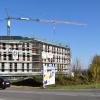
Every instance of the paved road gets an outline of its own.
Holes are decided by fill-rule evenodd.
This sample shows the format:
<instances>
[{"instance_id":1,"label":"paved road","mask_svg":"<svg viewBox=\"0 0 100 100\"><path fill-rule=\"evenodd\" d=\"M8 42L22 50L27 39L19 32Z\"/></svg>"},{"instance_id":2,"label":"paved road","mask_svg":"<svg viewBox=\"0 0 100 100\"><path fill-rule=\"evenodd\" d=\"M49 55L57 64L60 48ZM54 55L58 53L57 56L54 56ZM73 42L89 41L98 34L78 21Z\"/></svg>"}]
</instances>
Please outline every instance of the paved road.
<instances>
[{"instance_id":1,"label":"paved road","mask_svg":"<svg viewBox=\"0 0 100 100\"><path fill-rule=\"evenodd\" d=\"M7 89L5 90L0 90L0 100L100 100L100 90L44 90L40 89L34 90L19 90Z\"/></svg>"}]
</instances>

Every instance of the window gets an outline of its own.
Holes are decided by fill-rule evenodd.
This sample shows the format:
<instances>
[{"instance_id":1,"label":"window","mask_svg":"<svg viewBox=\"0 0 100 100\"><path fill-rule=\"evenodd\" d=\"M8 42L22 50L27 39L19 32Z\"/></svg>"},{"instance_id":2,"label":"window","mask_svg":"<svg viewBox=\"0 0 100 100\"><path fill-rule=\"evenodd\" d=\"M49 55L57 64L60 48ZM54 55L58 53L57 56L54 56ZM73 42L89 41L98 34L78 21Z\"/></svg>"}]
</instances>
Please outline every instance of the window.
<instances>
[{"instance_id":1,"label":"window","mask_svg":"<svg viewBox=\"0 0 100 100\"><path fill-rule=\"evenodd\" d=\"M14 44L11 44L11 48L13 49L14 48Z\"/></svg>"},{"instance_id":2,"label":"window","mask_svg":"<svg viewBox=\"0 0 100 100\"><path fill-rule=\"evenodd\" d=\"M25 49L25 44L23 42L22 47L23 52Z\"/></svg>"},{"instance_id":3,"label":"window","mask_svg":"<svg viewBox=\"0 0 100 100\"><path fill-rule=\"evenodd\" d=\"M16 50L18 50L18 44L14 44L16 45Z\"/></svg>"},{"instance_id":4,"label":"window","mask_svg":"<svg viewBox=\"0 0 100 100\"><path fill-rule=\"evenodd\" d=\"M12 72L12 63L10 63L10 72Z\"/></svg>"},{"instance_id":5,"label":"window","mask_svg":"<svg viewBox=\"0 0 100 100\"><path fill-rule=\"evenodd\" d=\"M8 60L12 60L12 54L9 54L8 56Z\"/></svg>"},{"instance_id":6,"label":"window","mask_svg":"<svg viewBox=\"0 0 100 100\"><path fill-rule=\"evenodd\" d=\"M1 71L4 72L5 70L5 63L1 63Z\"/></svg>"},{"instance_id":7,"label":"window","mask_svg":"<svg viewBox=\"0 0 100 100\"><path fill-rule=\"evenodd\" d=\"M23 53L23 59L25 62L25 53Z\"/></svg>"},{"instance_id":8,"label":"window","mask_svg":"<svg viewBox=\"0 0 100 100\"><path fill-rule=\"evenodd\" d=\"M45 50L47 53L47 45L45 45Z\"/></svg>"},{"instance_id":9,"label":"window","mask_svg":"<svg viewBox=\"0 0 100 100\"><path fill-rule=\"evenodd\" d=\"M30 55L27 55L27 61L30 61Z\"/></svg>"},{"instance_id":10,"label":"window","mask_svg":"<svg viewBox=\"0 0 100 100\"><path fill-rule=\"evenodd\" d=\"M3 48L5 51L6 47L6 44L4 42L3 44Z\"/></svg>"},{"instance_id":11,"label":"window","mask_svg":"<svg viewBox=\"0 0 100 100\"><path fill-rule=\"evenodd\" d=\"M28 51L31 49L27 48L27 52Z\"/></svg>"},{"instance_id":12,"label":"window","mask_svg":"<svg viewBox=\"0 0 100 100\"><path fill-rule=\"evenodd\" d=\"M6 59L6 54L3 54L3 57L5 61Z\"/></svg>"},{"instance_id":13,"label":"window","mask_svg":"<svg viewBox=\"0 0 100 100\"><path fill-rule=\"evenodd\" d=\"M27 43L27 47L29 47L29 43Z\"/></svg>"},{"instance_id":14,"label":"window","mask_svg":"<svg viewBox=\"0 0 100 100\"><path fill-rule=\"evenodd\" d=\"M32 65L32 72L34 72L34 67Z\"/></svg>"},{"instance_id":15,"label":"window","mask_svg":"<svg viewBox=\"0 0 100 100\"><path fill-rule=\"evenodd\" d=\"M29 72L29 63L27 63L27 72Z\"/></svg>"},{"instance_id":16,"label":"window","mask_svg":"<svg viewBox=\"0 0 100 100\"><path fill-rule=\"evenodd\" d=\"M15 63L15 67L14 71L17 72L17 63Z\"/></svg>"},{"instance_id":17,"label":"window","mask_svg":"<svg viewBox=\"0 0 100 100\"><path fill-rule=\"evenodd\" d=\"M24 63L22 63L22 72L24 72Z\"/></svg>"},{"instance_id":18,"label":"window","mask_svg":"<svg viewBox=\"0 0 100 100\"><path fill-rule=\"evenodd\" d=\"M1 51L0 53L0 61L1 59Z\"/></svg>"},{"instance_id":19,"label":"window","mask_svg":"<svg viewBox=\"0 0 100 100\"><path fill-rule=\"evenodd\" d=\"M50 58L48 58L48 62L50 62Z\"/></svg>"},{"instance_id":20,"label":"window","mask_svg":"<svg viewBox=\"0 0 100 100\"><path fill-rule=\"evenodd\" d=\"M47 52L49 52L49 44L47 47Z\"/></svg>"},{"instance_id":21,"label":"window","mask_svg":"<svg viewBox=\"0 0 100 100\"><path fill-rule=\"evenodd\" d=\"M57 55L59 52L59 48L57 48Z\"/></svg>"}]
</instances>

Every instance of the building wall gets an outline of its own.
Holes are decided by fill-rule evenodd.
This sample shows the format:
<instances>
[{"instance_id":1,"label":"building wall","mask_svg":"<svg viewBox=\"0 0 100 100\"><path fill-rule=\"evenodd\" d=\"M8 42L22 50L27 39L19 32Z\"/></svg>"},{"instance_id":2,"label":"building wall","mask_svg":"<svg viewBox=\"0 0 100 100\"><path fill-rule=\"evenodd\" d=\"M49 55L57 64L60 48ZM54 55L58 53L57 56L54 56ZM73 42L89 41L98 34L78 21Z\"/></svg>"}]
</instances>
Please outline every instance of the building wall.
<instances>
[{"instance_id":1,"label":"building wall","mask_svg":"<svg viewBox=\"0 0 100 100\"><path fill-rule=\"evenodd\" d=\"M44 43L43 46L43 52L46 52L44 53L48 56L47 57L43 59L43 65L49 66L53 66L56 68L56 72L57 71L67 72L67 70L70 70L68 69L71 63L71 61L70 48L58 46L50 44ZM52 55L52 57L49 56Z\"/></svg>"},{"instance_id":2,"label":"building wall","mask_svg":"<svg viewBox=\"0 0 100 100\"><path fill-rule=\"evenodd\" d=\"M29 41L29 43L24 41L25 42L21 42L21 43L18 41L14 42L16 41L12 41L6 42L6 39L5 41L3 40L0 44L0 74L5 73L3 74L12 73L10 74L14 73L18 74L18 73L22 74L20 73L31 73L32 71L32 45Z\"/></svg>"},{"instance_id":3,"label":"building wall","mask_svg":"<svg viewBox=\"0 0 100 100\"><path fill-rule=\"evenodd\" d=\"M67 73L68 70L71 63L71 55L70 48L68 47L57 45L49 43L43 41L35 40L17 40L1 40L0 43L0 75L8 75L17 76L27 76L32 75L41 74L41 72L43 68L43 66L54 66L56 68L56 72L62 71ZM44 59L43 56L43 52L46 56Z\"/></svg>"}]
</instances>

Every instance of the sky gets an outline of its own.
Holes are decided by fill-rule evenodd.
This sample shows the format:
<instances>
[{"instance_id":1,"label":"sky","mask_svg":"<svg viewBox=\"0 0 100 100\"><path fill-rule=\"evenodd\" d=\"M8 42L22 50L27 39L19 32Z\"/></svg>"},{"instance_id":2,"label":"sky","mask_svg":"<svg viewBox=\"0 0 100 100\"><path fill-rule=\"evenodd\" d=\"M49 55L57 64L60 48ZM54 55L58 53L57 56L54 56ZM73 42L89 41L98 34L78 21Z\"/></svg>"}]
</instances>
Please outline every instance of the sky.
<instances>
[{"instance_id":1,"label":"sky","mask_svg":"<svg viewBox=\"0 0 100 100\"><path fill-rule=\"evenodd\" d=\"M76 61L75 60L75 59L79 59L83 66L83 68L87 68L92 59L95 54L100 54L100 44L99 46L100 40L100 0L0 0L0 19L8 18L6 17L8 16L17 18L18 17L24 17L35 18L53 20L60 20L72 22L76 22L84 24L88 24L85 26L81 26L73 25L67 24L69 25L63 24L56 24L42 23L29 21L25 21L11 20L11 30L10 34L12 35L16 35L39 38L40 39L53 42L66 44L71 48L72 62ZM6 19L2 21L0 21L0 35L7 35Z\"/></svg>"}]
</instances>

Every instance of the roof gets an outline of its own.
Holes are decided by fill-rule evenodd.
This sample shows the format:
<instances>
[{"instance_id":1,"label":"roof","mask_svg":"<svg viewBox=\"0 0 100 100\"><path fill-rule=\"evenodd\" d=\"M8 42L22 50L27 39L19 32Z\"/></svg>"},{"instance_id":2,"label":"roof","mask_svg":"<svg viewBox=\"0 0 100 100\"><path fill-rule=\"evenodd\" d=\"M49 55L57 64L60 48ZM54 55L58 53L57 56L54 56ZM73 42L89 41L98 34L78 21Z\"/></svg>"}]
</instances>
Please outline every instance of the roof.
<instances>
[{"instance_id":1,"label":"roof","mask_svg":"<svg viewBox=\"0 0 100 100\"><path fill-rule=\"evenodd\" d=\"M25 40L23 41L28 40L33 40L43 43L52 45L65 48L69 48L69 46L65 44L54 42L49 42L45 40L33 38L26 37L18 36L0 36L0 40Z\"/></svg>"},{"instance_id":2,"label":"roof","mask_svg":"<svg viewBox=\"0 0 100 100\"><path fill-rule=\"evenodd\" d=\"M32 40L32 38L19 36L0 36L0 40Z\"/></svg>"}]
</instances>

